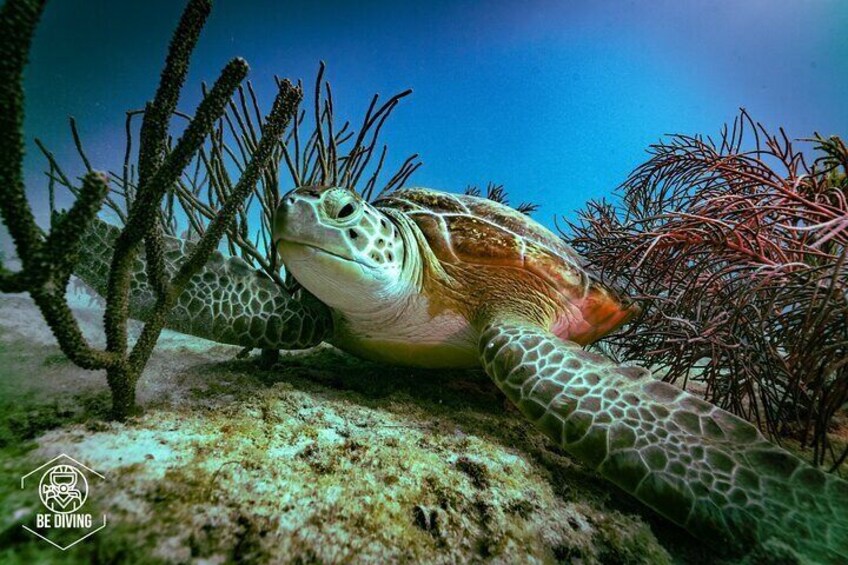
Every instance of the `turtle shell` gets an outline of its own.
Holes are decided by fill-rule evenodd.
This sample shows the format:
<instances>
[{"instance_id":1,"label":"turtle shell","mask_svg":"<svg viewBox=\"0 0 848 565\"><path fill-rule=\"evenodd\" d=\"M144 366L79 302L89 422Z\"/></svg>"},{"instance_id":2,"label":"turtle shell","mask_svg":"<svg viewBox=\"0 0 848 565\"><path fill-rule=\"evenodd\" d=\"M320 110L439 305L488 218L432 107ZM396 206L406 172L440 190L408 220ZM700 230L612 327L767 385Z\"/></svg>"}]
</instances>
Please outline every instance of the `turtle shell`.
<instances>
[{"instance_id":1,"label":"turtle shell","mask_svg":"<svg viewBox=\"0 0 848 565\"><path fill-rule=\"evenodd\" d=\"M407 189L393 193L377 201L375 205L380 208L391 208L402 211L419 226L437 258L443 262L522 267L547 280L556 287L585 287L590 281L581 257L559 237L524 214L492 200L468 195L459 195L423 189Z\"/></svg>"},{"instance_id":2,"label":"turtle shell","mask_svg":"<svg viewBox=\"0 0 848 565\"><path fill-rule=\"evenodd\" d=\"M401 211L419 227L436 258L444 264L501 267L514 267L539 277L557 290L561 300L580 306L587 329L593 328L586 341L608 332L631 317L637 309L617 293L602 283L586 269L584 260L559 237L526 215L490 199L416 188L396 191L375 202L375 206Z\"/></svg>"}]
</instances>

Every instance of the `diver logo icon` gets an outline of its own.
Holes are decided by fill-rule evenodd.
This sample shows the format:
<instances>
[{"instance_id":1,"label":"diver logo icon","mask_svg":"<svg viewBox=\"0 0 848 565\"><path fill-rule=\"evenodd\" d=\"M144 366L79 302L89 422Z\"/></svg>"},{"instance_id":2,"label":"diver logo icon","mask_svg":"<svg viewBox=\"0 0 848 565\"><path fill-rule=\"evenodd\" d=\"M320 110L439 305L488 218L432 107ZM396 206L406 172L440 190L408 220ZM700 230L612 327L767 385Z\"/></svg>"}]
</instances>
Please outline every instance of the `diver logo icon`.
<instances>
[{"instance_id":1,"label":"diver logo icon","mask_svg":"<svg viewBox=\"0 0 848 565\"><path fill-rule=\"evenodd\" d=\"M75 512L83 506L88 496L88 483L84 474L74 466L61 464L50 468L42 476L39 486L39 496L45 507L57 514L66 514Z\"/></svg>"},{"instance_id":2,"label":"diver logo icon","mask_svg":"<svg viewBox=\"0 0 848 565\"><path fill-rule=\"evenodd\" d=\"M106 527L106 514L101 515L99 521L95 515L96 509L91 509L92 503L84 507L89 497L90 481L94 481L95 485L105 481L105 476L67 455L63 453L21 477L21 488L35 490L35 480L40 476L37 486L37 494L43 506L38 508L28 523L22 524L23 529L61 550L66 550Z\"/></svg>"}]
</instances>

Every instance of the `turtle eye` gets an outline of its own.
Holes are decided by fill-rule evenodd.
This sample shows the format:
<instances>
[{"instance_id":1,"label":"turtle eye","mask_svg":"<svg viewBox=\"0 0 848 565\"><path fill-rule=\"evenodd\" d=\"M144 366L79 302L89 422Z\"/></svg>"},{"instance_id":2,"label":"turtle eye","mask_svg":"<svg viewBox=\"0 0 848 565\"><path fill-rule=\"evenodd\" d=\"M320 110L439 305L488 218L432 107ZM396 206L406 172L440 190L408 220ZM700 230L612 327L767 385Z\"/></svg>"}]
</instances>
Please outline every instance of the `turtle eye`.
<instances>
[{"instance_id":1,"label":"turtle eye","mask_svg":"<svg viewBox=\"0 0 848 565\"><path fill-rule=\"evenodd\" d=\"M349 192L340 190L333 190L325 193L324 199L322 206L327 219L333 222L344 223L350 221L360 210L360 204Z\"/></svg>"},{"instance_id":2,"label":"turtle eye","mask_svg":"<svg viewBox=\"0 0 848 565\"><path fill-rule=\"evenodd\" d=\"M338 215L338 219L343 219L353 214L354 212L354 207L351 203L347 203L339 210Z\"/></svg>"}]
</instances>

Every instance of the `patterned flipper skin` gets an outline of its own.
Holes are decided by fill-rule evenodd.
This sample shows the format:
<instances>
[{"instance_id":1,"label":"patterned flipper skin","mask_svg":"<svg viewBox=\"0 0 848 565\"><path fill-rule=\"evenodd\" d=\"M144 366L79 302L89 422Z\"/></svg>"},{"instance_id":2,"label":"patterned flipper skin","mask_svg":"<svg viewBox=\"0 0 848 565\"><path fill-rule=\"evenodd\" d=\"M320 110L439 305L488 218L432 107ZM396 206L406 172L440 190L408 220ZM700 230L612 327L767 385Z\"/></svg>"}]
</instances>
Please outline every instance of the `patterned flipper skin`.
<instances>
[{"instance_id":1,"label":"patterned flipper skin","mask_svg":"<svg viewBox=\"0 0 848 565\"><path fill-rule=\"evenodd\" d=\"M848 563L848 482L819 470L766 440L753 425L669 384L656 380L645 368L620 365L531 325L507 320L489 324L481 333L480 349L482 365L506 396L540 429L571 454L656 511L702 539L716 541L737 552L748 551L767 542L790 546L805 562Z\"/></svg>"},{"instance_id":2,"label":"patterned flipper skin","mask_svg":"<svg viewBox=\"0 0 848 565\"><path fill-rule=\"evenodd\" d=\"M194 275L169 315L166 325L169 329L222 343L265 349L303 349L315 346L328 338L332 330L332 320L329 310L315 298L308 297L302 301L294 299L269 278L259 273L239 258L226 258L216 250L205 266ZM98 219L88 231L75 274L102 296L105 296L112 254L119 229ZM133 318L145 320L156 301L156 296L146 281L143 251L133 267L130 297L130 313ZM165 236L164 249L166 273L173 276L194 245L190 242Z\"/></svg>"}]
</instances>

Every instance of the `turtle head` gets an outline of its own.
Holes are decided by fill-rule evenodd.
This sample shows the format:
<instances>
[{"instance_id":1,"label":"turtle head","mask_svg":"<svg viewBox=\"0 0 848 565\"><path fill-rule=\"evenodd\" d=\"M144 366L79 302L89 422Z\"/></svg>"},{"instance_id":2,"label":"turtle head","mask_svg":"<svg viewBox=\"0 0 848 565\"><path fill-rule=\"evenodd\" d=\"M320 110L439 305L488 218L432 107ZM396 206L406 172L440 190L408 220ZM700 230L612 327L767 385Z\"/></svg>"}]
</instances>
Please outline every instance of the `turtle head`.
<instances>
[{"instance_id":1,"label":"turtle head","mask_svg":"<svg viewBox=\"0 0 848 565\"><path fill-rule=\"evenodd\" d=\"M308 186L295 189L284 196L276 213L274 225L274 241L281 258L288 270L309 291L331 307L341 311L355 312L379 308L382 303L394 301L403 288L402 277L404 257L404 245L398 228L389 217L350 190L338 187L318 187Z\"/></svg>"}]
</instances>

